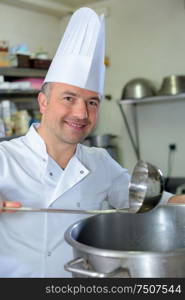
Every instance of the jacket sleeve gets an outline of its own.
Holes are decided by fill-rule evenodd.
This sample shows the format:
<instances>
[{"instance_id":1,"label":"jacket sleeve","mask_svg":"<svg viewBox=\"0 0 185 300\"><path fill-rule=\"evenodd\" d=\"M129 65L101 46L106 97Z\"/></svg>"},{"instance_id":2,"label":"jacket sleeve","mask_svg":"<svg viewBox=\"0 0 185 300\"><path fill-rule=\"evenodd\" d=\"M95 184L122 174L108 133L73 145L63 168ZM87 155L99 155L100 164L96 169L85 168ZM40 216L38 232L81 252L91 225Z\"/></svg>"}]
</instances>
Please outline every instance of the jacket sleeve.
<instances>
[{"instance_id":1,"label":"jacket sleeve","mask_svg":"<svg viewBox=\"0 0 185 300\"><path fill-rule=\"evenodd\" d=\"M164 191L161 198L159 205L166 205L168 202L169 198L170 198L175 195L168 192Z\"/></svg>"},{"instance_id":2,"label":"jacket sleeve","mask_svg":"<svg viewBox=\"0 0 185 300\"><path fill-rule=\"evenodd\" d=\"M108 193L108 201L109 205L115 208L128 208L129 206L129 202L128 198L129 192L129 188L130 176L127 170L128 169L123 169L122 174L118 176L118 177L114 179Z\"/></svg>"}]
</instances>

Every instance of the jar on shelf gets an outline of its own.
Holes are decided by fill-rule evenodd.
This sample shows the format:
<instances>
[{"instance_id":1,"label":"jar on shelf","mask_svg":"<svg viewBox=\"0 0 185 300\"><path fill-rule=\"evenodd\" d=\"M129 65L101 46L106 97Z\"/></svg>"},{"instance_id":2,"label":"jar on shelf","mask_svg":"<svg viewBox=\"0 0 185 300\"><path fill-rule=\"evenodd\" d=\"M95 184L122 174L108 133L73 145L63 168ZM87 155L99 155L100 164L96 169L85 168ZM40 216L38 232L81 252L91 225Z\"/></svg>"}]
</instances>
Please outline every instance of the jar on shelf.
<instances>
[{"instance_id":1,"label":"jar on shelf","mask_svg":"<svg viewBox=\"0 0 185 300\"><path fill-rule=\"evenodd\" d=\"M29 122L30 118L28 114L27 110L19 110L21 111L14 112L12 115L13 126L14 134L19 135L23 135L28 131L29 127Z\"/></svg>"},{"instance_id":2,"label":"jar on shelf","mask_svg":"<svg viewBox=\"0 0 185 300\"><path fill-rule=\"evenodd\" d=\"M4 120L3 122L2 118L0 118L0 138L5 137L5 131Z\"/></svg>"},{"instance_id":3,"label":"jar on shelf","mask_svg":"<svg viewBox=\"0 0 185 300\"><path fill-rule=\"evenodd\" d=\"M0 103L1 113L1 117L4 123L5 131L5 136L11 136L13 132L12 129L14 128L12 128L11 111L10 106L11 102L8 100L4 100Z\"/></svg>"}]
</instances>

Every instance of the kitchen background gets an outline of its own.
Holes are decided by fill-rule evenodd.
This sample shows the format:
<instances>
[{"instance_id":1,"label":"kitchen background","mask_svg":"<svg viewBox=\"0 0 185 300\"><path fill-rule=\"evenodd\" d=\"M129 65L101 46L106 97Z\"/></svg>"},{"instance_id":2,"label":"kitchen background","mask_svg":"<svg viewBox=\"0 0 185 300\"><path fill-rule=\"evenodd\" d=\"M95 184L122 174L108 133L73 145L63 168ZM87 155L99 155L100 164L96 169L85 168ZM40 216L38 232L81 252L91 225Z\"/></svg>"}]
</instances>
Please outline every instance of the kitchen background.
<instances>
[{"instance_id":1,"label":"kitchen background","mask_svg":"<svg viewBox=\"0 0 185 300\"><path fill-rule=\"evenodd\" d=\"M111 140L117 151L116 158L121 165L127 168L131 172L137 160L118 102L121 98L124 86L131 80L138 77L150 80L159 92L164 77L172 75L185 75L185 40L184 36L185 22L185 0L138 0L121 0L93 1L74 0L64 1L50 0L41 1L31 0L9 1L0 1L0 41L8 41L9 47L25 44L31 54L47 52L49 58L53 57L72 11L78 7L86 5L95 9L99 14L104 12L106 21L106 54L107 60L105 90L105 98L102 104L99 123L93 133L95 135L113 134L117 137ZM139 105L127 104L122 104L131 132L135 139L133 112L136 108L138 137L140 148L140 157L159 167L166 176L181 178L182 183L185 177L185 139L184 135L185 127L185 93L179 96L170 98L166 97L164 101L151 101L144 104L137 98ZM3 93L1 89L1 100L14 100L11 94ZM20 98L16 95L18 105L21 109L20 102L26 102L26 96ZM36 102L36 93L31 100L29 95L29 101ZM32 118L38 118L35 114Z\"/></svg>"}]
</instances>

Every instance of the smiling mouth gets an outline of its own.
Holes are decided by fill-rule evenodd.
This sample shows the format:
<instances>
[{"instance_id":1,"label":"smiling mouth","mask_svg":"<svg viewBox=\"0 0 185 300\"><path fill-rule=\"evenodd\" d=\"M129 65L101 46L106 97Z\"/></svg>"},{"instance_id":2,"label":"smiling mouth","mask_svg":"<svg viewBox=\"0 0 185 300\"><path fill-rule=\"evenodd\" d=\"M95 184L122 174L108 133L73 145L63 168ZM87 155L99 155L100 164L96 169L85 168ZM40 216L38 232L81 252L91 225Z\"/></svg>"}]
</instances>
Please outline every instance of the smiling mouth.
<instances>
[{"instance_id":1,"label":"smiling mouth","mask_svg":"<svg viewBox=\"0 0 185 300\"><path fill-rule=\"evenodd\" d=\"M80 124L75 122L65 121L65 124L66 122L68 126L74 129L79 131L83 129L88 125L86 124Z\"/></svg>"}]
</instances>

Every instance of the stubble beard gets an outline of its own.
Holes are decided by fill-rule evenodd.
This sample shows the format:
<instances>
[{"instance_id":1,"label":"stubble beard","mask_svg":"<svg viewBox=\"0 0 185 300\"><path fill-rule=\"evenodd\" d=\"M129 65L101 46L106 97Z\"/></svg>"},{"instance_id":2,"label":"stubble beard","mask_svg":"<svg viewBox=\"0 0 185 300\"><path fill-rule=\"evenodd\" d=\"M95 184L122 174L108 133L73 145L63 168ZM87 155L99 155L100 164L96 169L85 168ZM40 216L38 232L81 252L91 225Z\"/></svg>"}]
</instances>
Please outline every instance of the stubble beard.
<instances>
[{"instance_id":1,"label":"stubble beard","mask_svg":"<svg viewBox=\"0 0 185 300\"><path fill-rule=\"evenodd\" d=\"M64 123L64 121L63 121L59 124L61 124L61 127L53 128L53 132L58 140L63 143L65 143L71 145L77 145L79 143L83 142L86 137L90 134L93 129L94 128L89 129L88 132L84 133L81 137L71 137L64 133L66 132L63 132L62 127Z\"/></svg>"}]
</instances>

